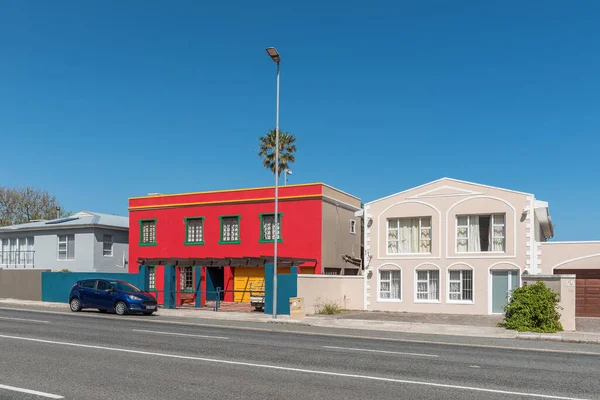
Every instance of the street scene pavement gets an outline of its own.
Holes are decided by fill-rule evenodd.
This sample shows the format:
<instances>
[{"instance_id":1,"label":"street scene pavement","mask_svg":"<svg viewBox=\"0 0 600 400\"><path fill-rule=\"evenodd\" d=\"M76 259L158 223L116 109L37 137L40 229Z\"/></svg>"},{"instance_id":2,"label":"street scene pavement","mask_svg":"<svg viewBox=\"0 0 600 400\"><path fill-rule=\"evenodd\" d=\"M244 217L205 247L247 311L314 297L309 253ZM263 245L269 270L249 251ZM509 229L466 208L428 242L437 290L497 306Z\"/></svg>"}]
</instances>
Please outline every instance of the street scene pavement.
<instances>
[{"instance_id":1,"label":"street scene pavement","mask_svg":"<svg viewBox=\"0 0 600 400\"><path fill-rule=\"evenodd\" d=\"M94 399L117 398L235 399L244 398L279 399L375 399L388 398L411 399L513 399L528 398L589 399L600 398L600 349L597 345L484 339L472 344L456 341L448 335L443 342L418 341L400 334L386 338L370 338L357 331L337 330L322 332L323 328L279 325L243 326L196 325L162 317L115 316L90 312L76 313L18 310L2 308L0 314L0 399Z\"/></svg>"}]
</instances>

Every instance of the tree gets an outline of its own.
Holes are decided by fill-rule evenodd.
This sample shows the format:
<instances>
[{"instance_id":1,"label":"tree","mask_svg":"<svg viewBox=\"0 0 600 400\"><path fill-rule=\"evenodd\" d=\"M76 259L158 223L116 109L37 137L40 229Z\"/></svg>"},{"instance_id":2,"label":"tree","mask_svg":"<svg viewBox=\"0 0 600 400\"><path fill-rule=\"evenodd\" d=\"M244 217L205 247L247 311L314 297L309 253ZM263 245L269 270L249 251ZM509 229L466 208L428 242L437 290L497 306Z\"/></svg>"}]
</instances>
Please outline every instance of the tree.
<instances>
[{"instance_id":1,"label":"tree","mask_svg":"<svg viewBox=\"0 0 600 400\"><path fill-rule=\"evenodd\" d=\"M294 153L296 152L296 148L295 143L296 139L293 134L279 131L279 161L278 178L284 170L289 168L289 164L294 163L295 159ZM262 137L259 137L260 145L258 156L263 158L263 166L274 173L276 172L275 159L275 150L276 134L275 130L271 130Z\"/></svg>"},{"instance_id":2,"label":"tree","mask_svg":"<svg viewBox=\"0 0 600 400\"><path fill-rule=\"evenodd\" d=\"M20 188L11 188L0 185L0 226L5 226L24 223L37 219L54 219L58 216L63 217L69 214L59 206L59 204L55 196L51 194L46 190L38 189L28 186Z\"/></svg>"}]
</instances>

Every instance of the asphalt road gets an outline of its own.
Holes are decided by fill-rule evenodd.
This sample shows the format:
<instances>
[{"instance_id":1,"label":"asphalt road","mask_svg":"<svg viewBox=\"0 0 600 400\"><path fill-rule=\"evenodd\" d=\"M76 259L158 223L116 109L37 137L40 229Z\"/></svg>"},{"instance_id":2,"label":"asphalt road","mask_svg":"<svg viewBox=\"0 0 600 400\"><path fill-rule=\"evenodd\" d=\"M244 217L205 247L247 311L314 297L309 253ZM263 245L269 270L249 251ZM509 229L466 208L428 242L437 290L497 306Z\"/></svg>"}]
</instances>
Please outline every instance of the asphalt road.
<instances>
[{"instance_id":1,"label":"asphalt road","mask_svg":"<svg viewBox=\"0 0 600 400\"><path fill-rule=\"evenodd\" d=\"M0 399L37 399L55 398L78 399L285 399L510 399L532 398L592 399L600 397L600 346L563 345L560 349L529 349L521 342L518 347L491 345L446 344L321 334L317 331L297 333L272 329L233 329L229 327L171 324L145 317L117 316L86 313L46 313L0 309Z\"/></svg>"}]
</instances>

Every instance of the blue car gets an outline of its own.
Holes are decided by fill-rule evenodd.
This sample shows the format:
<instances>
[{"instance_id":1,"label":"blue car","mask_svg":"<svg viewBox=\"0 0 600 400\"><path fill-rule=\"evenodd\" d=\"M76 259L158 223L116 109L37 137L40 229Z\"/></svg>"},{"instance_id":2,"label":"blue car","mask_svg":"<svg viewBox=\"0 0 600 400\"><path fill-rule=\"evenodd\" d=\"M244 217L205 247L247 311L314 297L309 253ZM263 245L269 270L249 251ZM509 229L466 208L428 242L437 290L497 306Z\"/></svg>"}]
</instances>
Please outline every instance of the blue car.
<instances>
[{"instance_id":1,"label":"blue car","mask_svg":"<svg viewBox=\"0 0 600 400\"><path fill-rule=\"evenodd\" d=\"M155 297L149 294L144 293L139 289L133 285L123 280L99 279L85 279L77 282L71 289L69 297L70 311L77 312L85 308L96 308L101 312L105 312L114 310L118 315L122 315L135 312L150 315L157 310L157 302Z\"/></svg>"}]
</instances>

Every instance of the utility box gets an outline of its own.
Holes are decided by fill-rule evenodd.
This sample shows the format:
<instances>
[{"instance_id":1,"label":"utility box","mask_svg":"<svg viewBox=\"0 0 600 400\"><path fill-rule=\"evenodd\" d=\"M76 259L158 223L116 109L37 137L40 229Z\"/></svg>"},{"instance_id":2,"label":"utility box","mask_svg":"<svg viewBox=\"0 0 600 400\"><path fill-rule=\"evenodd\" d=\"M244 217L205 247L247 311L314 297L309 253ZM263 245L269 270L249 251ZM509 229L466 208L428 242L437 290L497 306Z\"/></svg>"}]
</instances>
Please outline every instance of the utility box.
<instances>
[{"instance_id":1,"label":"utility box","mask_svg":"<svg viewBox=\"0 0 600 400\"><path fill-rule=\"evenodd\" d=\"M289 299L290 311L290 317L299 319L300 318L304 318L305 316L304 299L299 297L293 297Z\"/></svg>"}]
</instances>

